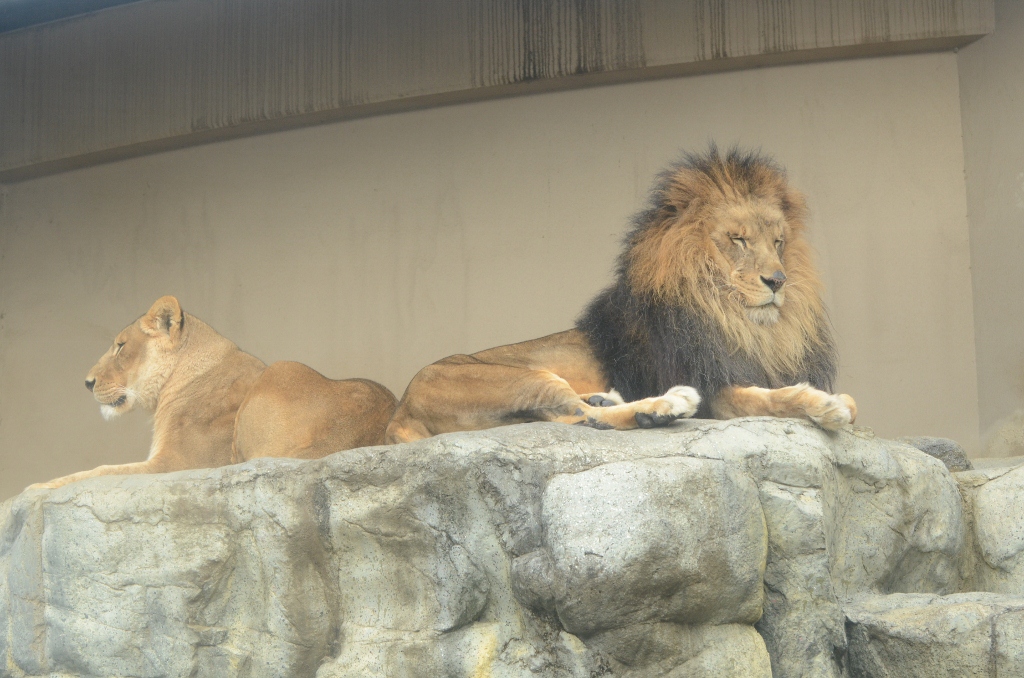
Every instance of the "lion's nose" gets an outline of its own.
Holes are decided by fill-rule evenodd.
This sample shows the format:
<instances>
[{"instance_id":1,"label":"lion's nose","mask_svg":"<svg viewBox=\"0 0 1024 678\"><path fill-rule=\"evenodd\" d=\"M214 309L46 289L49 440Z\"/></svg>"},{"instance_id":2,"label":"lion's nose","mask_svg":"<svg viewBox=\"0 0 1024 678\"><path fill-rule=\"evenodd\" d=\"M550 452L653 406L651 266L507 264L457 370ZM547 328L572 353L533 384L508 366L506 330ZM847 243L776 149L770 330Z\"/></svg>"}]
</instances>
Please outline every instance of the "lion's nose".
<instances>
[{"instance_id":1,"label":"lion's nose","mask_svg":"<svg viewBox=\"0 0 1024 678\"><path fill-rule=\"evenodd\" d=\"M91 378L85 381L85 385L88 390L91 391L93 390L95 383L95 379Z\"/></svg>"},{"instance_id":2,"label":"lion's nose","mask_svg":"<svg viewBox=\"0 0 1024 678\"><path fill-rule=\"evenodd\" d=\"M777 270L769 277L760 276L762 281L773 292L777 292L783 285L787 279L786 275L781 270Z\"/></svg>"}]
</instances>

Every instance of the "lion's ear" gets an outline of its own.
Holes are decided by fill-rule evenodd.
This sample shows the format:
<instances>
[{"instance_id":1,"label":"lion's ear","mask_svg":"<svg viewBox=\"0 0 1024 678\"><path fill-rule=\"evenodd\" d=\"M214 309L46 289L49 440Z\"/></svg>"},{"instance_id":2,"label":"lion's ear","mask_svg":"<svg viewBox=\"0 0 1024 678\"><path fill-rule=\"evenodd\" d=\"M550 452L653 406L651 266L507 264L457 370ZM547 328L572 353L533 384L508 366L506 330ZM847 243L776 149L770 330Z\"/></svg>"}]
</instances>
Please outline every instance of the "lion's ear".
<instances>
[{"instance_id":1,"label":"lion's ear","mask_svg":"<svg viewBox=\"0 0 1024 678\"><path fill-rule=\"evenodd\" d=\"M662 220L674 220L685 217L690 209L698 203L694 196L680 195L673 195L672 200L662 204L660 216Z\"/></svg>"},{"instance_id":2,"label":"lion's ear","mask_svg":"<svg viewBox=\"0 0 1024 678\"><path fill-rule=\"evenodd\" d=\"M153 336L163 334L168 336L175 344L180 337L184 319L184 314L177 299L172 296L163 296L154 303L145 316L141 317L140 324L143 331Z\"/></svg>"},{"instance_id":3,"label":"lion's ear","mask_svg":"<svg viewBox=\"0 0 1024 678\"><path fill-rule=\"evenodd\" d=\"M702 177L695 171L685 168L680 168L674 172L667 183L662 206L666 213L675 214L682 214L690 208L691 204L697 197L699 193L696 187L701 186Z\"/></svg>"}]
</instances>

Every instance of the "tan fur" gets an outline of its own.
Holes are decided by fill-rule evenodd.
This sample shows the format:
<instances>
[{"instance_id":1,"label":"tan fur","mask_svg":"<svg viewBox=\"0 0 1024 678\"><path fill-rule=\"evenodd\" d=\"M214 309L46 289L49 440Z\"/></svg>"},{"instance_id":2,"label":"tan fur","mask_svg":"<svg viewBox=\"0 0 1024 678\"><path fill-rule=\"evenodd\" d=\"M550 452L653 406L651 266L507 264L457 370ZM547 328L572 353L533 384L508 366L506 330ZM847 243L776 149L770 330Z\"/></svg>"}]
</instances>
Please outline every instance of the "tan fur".
<instances>
[{"instance_id":1,"label":"tan fur","mask_svg":"<svg viewBox=\"0 0 1024 678\"><path fill-rule=\"evenodd\" d=\"M390 391L378 383L363 379L329 380L304 364L282 360L269 366L249 391L237 414L232 461L238 462L260 457L293 457L305 459L319 458L340 450L382 444L386 427L397 405L397 400Z\"/></svg>"},{"instance_id":2,"label":"tan fur","mask_svg":"<svg viewBox=\"0 0 1024 678\"><path fill-rule=\"evenodd\" d=\"M796 373L810 347L827 347L828 338L822 335L820 285L804 233L807 208L803 197L786 183L785 176L769 163L756 166L751 174L740 175L728 162L718 162L709 173L678 167L667 181L668 200L657 207L652 227L639 229L627 246L623 269L632 291L710 319L721 328L733 355L746 354L763 366L772 383L782 381L781 375ZM604 393L612 387L585 335L576 329L555 335L467 355L452 356L420 370L409 385L387 430L386 442L403 442L451 431L480 429L525 421L550 421L622 429L664 424L678 416L692 416L700 399L693 389L678 386L661 397L623 404L617 394ZM754 415L789 416L809 419L828 429L838 429L854 420L857 406L849 395L835 395L801 384L778 389L730 386L713 395L711 414L721 418ZM768 284L774 277L783 283L777 289ZM592 398L604 406L590 406Z\"/></svg>"},{"instance_id":3,"label":"tan fur","mask_svg":"<svg viewBox=\"0 0 1024 678\"><path fill-rule=\"evenodd\" d=\"M712 410L715 417L721 419L755 415L764 415L780 417L806 417L827 429L837 429L856 419L857 409L854 400L846 394L830 395L803 383L792 386L776 389L768 389L757 387L729 387L721 391L712 402Z\"/></svg>"},{"instance_id":4,"label":"tan fur","mask_svg":"<svg viewBox=\"0 0 1024 678\"><path fill-rule=\"evenodd\" d=\"M625 403L615 394L606 394L610 386L585 337L576 329L538 339L491 349L471 355L455 355L428 366L419 372L409 385L387 430L385 441L389 443L406 442L452 431L485 429L508 424L535 421L549 421L600 428L629 429L638 427L637 414L661 417L666 421L694 414L700 401L695 389L680 386L660 397ZM595 395L605 396L612 406L594 406L585 401Z\"/></svg>"},{"instance_id":5,"label":"tan fur","mask_svg":"<svg viewBox=\"0 0 1024 678\"><path fill-rule=\"evenodd\" d=\"M196 317L184 312L175 298L168 295L156 301L147 313L118 334L112 346L89 372L87 382L107 419L138 408L153 412L153 439L146 462L102 466L32 486L36 488L53 488L94 476L161 472L214 467L264 456L314 458L344 449L382 442L385 426L396 407L396 399L384 386L361 379L333 381L298 363L282 362L266 367L262 361L246 353Z\"/></svg>"}]
</instances>

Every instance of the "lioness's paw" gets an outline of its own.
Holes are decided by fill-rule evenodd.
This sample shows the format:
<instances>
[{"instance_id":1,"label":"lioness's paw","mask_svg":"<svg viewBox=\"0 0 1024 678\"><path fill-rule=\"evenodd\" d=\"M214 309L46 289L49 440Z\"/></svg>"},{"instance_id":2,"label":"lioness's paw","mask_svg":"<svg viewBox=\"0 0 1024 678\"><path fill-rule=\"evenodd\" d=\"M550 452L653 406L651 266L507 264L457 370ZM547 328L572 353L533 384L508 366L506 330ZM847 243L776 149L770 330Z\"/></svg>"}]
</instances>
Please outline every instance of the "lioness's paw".
<instances>
[{"instance_id":1,"label":"lioness's paw","mask_svg":"<svg viewBox=\"0 0 1024 678\"><path fill-rule=\"evenodd\" d=\"M27 487L26 490L33 489L57 489L76 481L76 474L71 474L71 475L59 477L46 482L32 484Z\"/></svg>"},{"instance_id":2,"label":"lioness's paw","mask_svg":"<svg viewBox=\"0 0 1024 678\"><path fill-rule=\"evenodd\" d=\"M856 405L852 398L845 394L832 395L819 391L806 394L816 401L808 405L806 412L808 417L823 428L830 430L837 430L854 421L856 416Z\"/></svg>"},{"instance_id":3,"label":"lioness's paw","mask_svg":"<svg viewBox=\"0 0 1024 678\"><path fill-rule=\"evenodd\" d=\"M666 425L675 419L694 416L700 403L700 397L696 390L687 386L677 386L672 388L661 397L646 399L643 403L649 406L635 414L636 423L641 428L649 428Z\"/></svg>"}]
</instances>

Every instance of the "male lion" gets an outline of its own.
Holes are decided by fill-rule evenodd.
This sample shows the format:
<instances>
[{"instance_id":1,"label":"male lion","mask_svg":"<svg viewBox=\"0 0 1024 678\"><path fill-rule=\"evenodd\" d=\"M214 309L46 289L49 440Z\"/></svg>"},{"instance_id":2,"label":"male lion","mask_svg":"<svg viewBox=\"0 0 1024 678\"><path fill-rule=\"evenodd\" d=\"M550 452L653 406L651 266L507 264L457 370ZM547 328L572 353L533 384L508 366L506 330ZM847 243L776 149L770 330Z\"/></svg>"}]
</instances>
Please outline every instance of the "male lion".
<instances>
[{"instance_id":1,"label":"male lion","mask_svg":"<svg viewBox=\"0 0 1024 678\"><path fill-rule=\"evenodd\" d=\"M857 406L849 395L830 395L836 372L836 352L804 233L805 200L787 181L783 169L764 156L732 150L723 157L713 145L707 153L687 155L663 174L653 191L649 208L637 216L619 261L616 282L593 299L573 330L473 354L450 356L421 370L409 385L385 434L387 443L410 441L450 431L481 429L518 422L551 421L619 429L656 426L696 414L718 418L758 415L807 418L832 431L854 421Z\"/></svg>"},{"instance_id":2,"label":"male lion","mask_svg":"<svg viewBox=\"0 0 1024 678\"><path fill-rule=\"evenodd\" d=\"M89 372L85 384L100 404L101 413L108 419L139 407L154 412L153 435L149 458L144 462L102 466L32 486L36 488L53 488L94 476L161 472L216 467L260 457L318 458L336 451L381 443L386 426L398 402L392 393L379 383L363 379L331 380L302 364L282 361L268 366L244 351L200 320L182 310L177 299L166 295L155 302L148 312L118 334L112 346Z\"/></svg>"}]
</instances>

